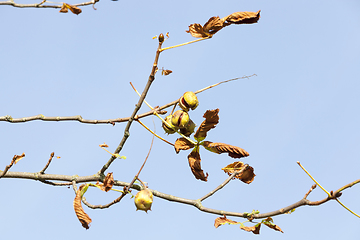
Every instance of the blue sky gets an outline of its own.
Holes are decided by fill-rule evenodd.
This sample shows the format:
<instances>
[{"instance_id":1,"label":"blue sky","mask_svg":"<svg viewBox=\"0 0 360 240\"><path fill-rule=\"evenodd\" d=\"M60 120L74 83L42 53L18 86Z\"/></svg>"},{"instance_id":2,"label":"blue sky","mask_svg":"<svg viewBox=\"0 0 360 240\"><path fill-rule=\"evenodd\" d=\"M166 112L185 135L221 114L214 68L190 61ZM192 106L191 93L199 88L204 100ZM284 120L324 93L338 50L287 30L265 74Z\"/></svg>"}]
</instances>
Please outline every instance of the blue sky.
<instances>
[{"instance_id":1,"label":"blue sky","mask_svg":"<svg viewBox=\"0 0 360 240\"><path fill-rule=\"evenodd\" d=\"M170 38L163 43L165 47L193 40L185 31L191 23L203 24L212 16L223 17L238 11L261 11L261 18L257 24L226 27L209 40L163 52L158 67L173 70L172 74L165 77L157 74L146 100L154 106L163 105L177 99L186 91L194 91L223 80L254 74L258 76L225 84L199 94L200 107L191 113L191 118L199 125L206 110L219 108L220 124L208 133L208 140L236 145L248 151L251 156L242 160L254 167L256 175L254 182L248 185L235 181L204 202L204 206L228 211L249 212L254 209L264 212L276 210L301 200L313 183L295 162L300 161L327 190L334 190L359 178L360 62L360 3L355 1L224 1L220 2L198 1L116 1L99 1L96 12L91 6L83 7L80 15L58 13L57 9L22 9L5 6L0 7L2 35L0 39L0 116L9 115L16 118L42 114L46 116L67 116L80 115L86 119L107 119L130 116L139 98L129 85L130 80L141 92L147 81L158 44L152 37L161 33L170 32ZM89 230L84 230L73 212L74 191L65 187L54 187L30 180L0 179L2 213L1 236L5 239L35 238L50 235L52 239L79 238L96 239L100 237L193 239L198 238L260 238L233 226L224 225L215 230L213 223L217 216L201 212L192 207L155 198L151 213L135 211L134 201L127 196L121 203L104 210L85 209L93 221ZM26 156L11 171L38 172L44 167L51 151L62 158L53 161L46 173L84 176L96 173L111 156L97 146L105 142L114 150L121 140L125 124L107 125L88 125L75 122L32 122L12 124L0 121L0 168L4 169L14 155L25 152ZM209 173L208 183L196 180L189 169L186 151L176 155L173 149L156 138L147 163L140 176L153 189L184 198L197 199L213 189L227 178L220 168L235 161L227 156L201 151L203 170ZM284 234L262 227L260 237L264 239L333 239L338 238L355 239L359 234L359 220L334 201L318 207L301 207L292 214L274 217L274 221L283 229ZM132 124L131 134L121 154L127 156L126 160L116 160L109 169L116 179L129 182L137 172L148 152L152 136L138 124ZM119 195L114 192L105 193L91 188L86 194L87 200L93 204L107 204ZM359 185L344 192L340 200L359 215ZM310 200L321 200L327 195L318 188L309 196ZM160 120L154 118L157 131L163 137ZM151 117L143 121L149 126L154 126ZM149 111L144 104L139 113ZM173 142L177 137L171 135L166 138Z\"/></svg>"}]
</instances>

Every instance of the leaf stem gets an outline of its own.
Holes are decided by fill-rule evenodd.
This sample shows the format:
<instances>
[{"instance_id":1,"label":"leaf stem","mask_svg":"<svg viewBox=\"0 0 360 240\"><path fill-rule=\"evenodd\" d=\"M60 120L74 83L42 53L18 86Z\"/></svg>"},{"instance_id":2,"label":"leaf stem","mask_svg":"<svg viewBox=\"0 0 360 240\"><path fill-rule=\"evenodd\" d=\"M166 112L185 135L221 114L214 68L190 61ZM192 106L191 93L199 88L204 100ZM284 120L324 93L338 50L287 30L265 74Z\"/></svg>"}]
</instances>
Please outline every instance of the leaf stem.
<instances>
[{"instance_id":1,"label":"leaf stem","mask_svg":"<svg viewBox=\"0 0 360 240\"><path fill-rule=\"evenodd\" d=\"M175 145L171 143L158 135L150 129L143 123L139 120L135 120L137 121L146 129L153 134L153 135L167 143L173 146Z\"/></svg>"},{"instance_id":2,"label":"leaf stem","mask_svg":"<svg viewBox=\"0 0 360 240\"><path fill-rule=\"evenodd\" d=\"M193 43L197 42L211 38L212 37L207 37L199 39L198 39L184 43L168 47L160 49L159 51L162 52L162 51L174 48L179 47Z\"/></svg>"}]
</instances>

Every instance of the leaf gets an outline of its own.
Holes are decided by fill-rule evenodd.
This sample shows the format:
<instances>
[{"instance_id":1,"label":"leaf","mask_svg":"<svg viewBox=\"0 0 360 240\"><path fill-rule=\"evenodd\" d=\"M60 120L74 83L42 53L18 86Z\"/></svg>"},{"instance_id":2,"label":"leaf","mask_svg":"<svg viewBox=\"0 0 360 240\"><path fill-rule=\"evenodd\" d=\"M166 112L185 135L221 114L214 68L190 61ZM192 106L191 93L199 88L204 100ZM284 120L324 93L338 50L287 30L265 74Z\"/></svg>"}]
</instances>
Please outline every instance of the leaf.
<instances>
[{"instance_id":1,"label":"leaf","mask_svg":"<svg viewBox=\"0 0 360 240\"><path fill-rule=\"evenodd\" d=\"M235 178L236 178L244 182L245 183L249 184L253 181L255 176L253 167L249 166L248 167L245 171L244 171L241 173L236 175ZM224 168L221 169L230 176L231 175L235 172L233 171L237 171L241 170L244 164L244 163L239 161L228 165Z\"/></svg>"},{"instance_id":2,"label":"leaf","mask_svg":"<svg viewBox=\"0 0 360 240\"><path fill-rule=\"evenodd\" d=\"M108 173L104 180L104 182L102 183L97 182L96 186L97 184L101 189L103 191L108 192L113 186L114 182L113 173L111 172L112 173Z\"/></svg>"},{"instance_id":3,"label":"leaf","mask_svg":"<svg viewBox=\"0 0 360 240\"><path fill-rule=\"evenodd\" d=\"M219 115L218 117L219 109L214 109L216 110L207 110L203 116L205 119L200 125L195 134L194 137L197 141L201 141L205 139L209 130L215 128L219 121Z\"/></svg>"},{"instance_id":4,"label":"leaf","mask_svg":"<svg viewBox=\"0 0 360 240\"><path fill-rule=\"evenodd\" d=\"M203 144L204 147L208 150L219 154L224 153L228 153L229 156L233 158L238 158L245 157L249 156L249 153L243 149L238 147L223 143L215 143L208 141L204 141Z\"/></svg>"},{"instance_id":5,"label":"leaf","mask_svg":"<svg viewBox=\"0 0 360 240\"><path fill-rule=\"evenodd\" d=\"M201 168L201 160L199 152L195 151L192 151L188 156L189 165L193 174L194 174L195 178L203 181L207 181L208 174L207 172L205 177L203 170Z\"/></svg>"},{"instance_id":6,"label":"leaf","mask_svg":"<svg viewBox=\"0 0 360 240\"><path fill-rule=\"evenodd\" d=\"M214 224L215 228L219 228L218 227L227 223L230 224L237 224L237 222L226 218L225 214L224 217L219 217L215 219L215 223Z\"/></svg>"},{"instance_id":7,"label":"leaf","mask_svg":"<svg viewBox=\"0 0 360 240\"><path fill-rule=\"evenodd\" d=\"M273 219L270 217L266 218L265 220L261 220L263 221L261 222L270 228L275 229L273 230L279 231L283 233L283 232L280 227L273 223Z\"/></svg>"},{"instance_id":8,"label":"leaf","mask_svg":"<svg viewBox=\"0 0 360 240\"><path fill-rule=\"evenodd\" d=\"M204 32L210 35L211 36L215 34L217 32L223 28L224 20L220 19L217 15L217 17L214 16L209 19L207 23L204 24L203 28Z\"/></svg>"},{"instance_id":9,"label":"leaf","mask_svg":"<svg viewBox=\"0 0 360 240\"><path fill-rule=\"evenodd\" d=\"M240 229L250 232L250 231L254 233L254 234L258 234L260 233L259 230L260 232L261 223L259 223L251 227L241 226L240 225Z\"/></svg>"},{"instance_id":10,"label":"leaf","mask_svg":"<svg viewBox=\"0 0 360 240\"><path fill-rule=\"evenodd\" d=\"M189 26L189 30L186 31L186 32L191 34L193 37L198 38L205 38L210 36L204 31L204 30L201 24L195 23L196 24L192 24Z\"/></svg>"},{"instance_id":11,"label":"leaf","mask_svg":"<svg viewBox=\"0 0 360 240\"><path fill-rule=\"evenodd\" d=\"M14 156L12 160L13 163L15 164L23 158L25 157L25 153L21 154L23 155L14 155Z\"/></svg>"},{"instance_id":12,"label":"leaf","mask_svg":"<svg viewBox=\"0 0 360 240\"><path fill-rule=\"evenodd\" d=\"M73 13L77 15L81 13L82 11L81 9L76 6L65 3L64 2L59 12L66 13L68 12L68 9Z\"/></svg>"},{"instance_id":13,"label":"leaf","mask_svg":"<svg viewBox=\"0 0 360 240\"><path fill-rule=\"evenodd\" d=\"M166 76L172 73L172 70L162 70L162 75L165 75Z\"/></svg>"},{"instance_id":14,"label":"leaf","mask_svg":"<svg viewBox=\"0 0 360 240\"><path fill-rule=\"evenodd\" d=\"M91 219L84 211L81 204L82 192L81 193L82 189L87 185L84 184L80 186L76 193L76 196L73 202L73 204L76 215L84 228L89 229L89 225L92 221Z\"/></svg>"},{"instance_id":15,"label":"leaf","mask_svg":"<svg viewBox=\"0 0 360 240\"><path fill-rule=\"evenodd\" d=\"M225 25L236 24L248 24L257 23L260 18L260 10L256 12L236 12L228 16L222 19L225 21L226 21Z\"/></svg>"},{"instance_id":16,"label":"leaf","mask_svg":"<svg viewBox=\"0 0 360 240\"><path fill-rule=\"evenodd\" d=\"M105 142L104 144L100 144L99 147L104 148L108 148L109 147Z\"/></svg>"},{"instance_id":17,"label":"leaf","mask_svg":"<svg viewBox=\"0 0 360 240\"><path fill-rule=\"evenodd\" d=\"M174 146L175 148L176 153L179 153L181 149L182 150L187 150L193 148L194 148L195 145L193 144L185 138L178 138L175 142Z\"/></svg>"}]
</instances>

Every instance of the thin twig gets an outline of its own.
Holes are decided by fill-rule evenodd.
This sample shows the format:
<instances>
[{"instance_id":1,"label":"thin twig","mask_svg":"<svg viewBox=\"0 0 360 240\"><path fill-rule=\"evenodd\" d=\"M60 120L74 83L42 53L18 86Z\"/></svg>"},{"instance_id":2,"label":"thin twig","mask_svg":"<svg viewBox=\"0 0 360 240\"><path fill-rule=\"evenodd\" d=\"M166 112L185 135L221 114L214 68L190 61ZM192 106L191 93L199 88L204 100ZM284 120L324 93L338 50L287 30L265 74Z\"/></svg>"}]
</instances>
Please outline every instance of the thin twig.
<instances>
[{"instance_id":1,"label":"thin twig","mask_svg":"<svg viewBox=\"0 0 360 240\"><path fill-rule=\"evenodd\" d=\"M297 163L305 172L315 183L316 184L326 193L327 193L328 196L331 197L331 194L316 181L305 168L301 165L299 161L297 161Z\"/></svg>"},{"instance_id":2,"label":"thin twig","mask_svg":"<svg viewBox=\"0 0 360 240\"><path fill-rule=\"evenodd\" d=\"M312 186L306 194L305 193L304 199L307 199L308 195L315 189L317 185L315 184L312 185Z\"/></svg>"},{"instance_id":3,"label":"thin twig","mask_svg":"<svg viewBox=\"0 0 360 240\"><path fill-rule=\"evenodd\" d=\"M141 107L142 103L143 103L152 83L155 79L155 74L158 67L157 67L160 54L160 50L163 42L159 41L159 44L157 49L155 58L151 72L148 81L138 102L135 107L134 111L129 119L124 131L124 134L122 139L115 151L115 154L118 154L122 149L127 139L130 135L130 128L134 120L137 113ZM108 161L102 168L102 169L97 173L102 174L108 169L111 164L116 158L117 157L112 156Z\"/></svg>"},{"instance_id":4,"label":"thin twig","mask_svg":"<svg viewBox=\"0 0 360 240\"><path fill-rule=\"evenodd\" d=\"M150 129L144 124L139 120L135 120L137 121L146 129L154 135L152 136L155 136L161 140L173 146L174 146L174 144L161 137L154 132Z\"/></svg>"},{"instance_id":5,"label":"thin twig","mask_svg":"<svg viewBox=\"0 0 360 240\"><path fill-rule=\"evenodd\" d=\"M0 5L9 5L14 7L23 8L60 8L62 7L62 3L61 5L45 5L43 4L47 1L43 1L39 3L29 4L22 4L16 3L13 1L8 1L0 2ZM75 4L71 4L74 6L85 6L95 4L93 3L100 1L98 0L92 0L92 1Z\"/></svg>"},{"instance_id":6,"label":"thin twig","mask_svg":"<svg viewBox=\"0 0 360 240\"><path fill-rule=\"evenodd\" d=\"M54 152L52 152L48 161L44 168L38 173L43 174L44 174L45 170L47 169L51 162L54 156Z\"/></svg>"},{"instance_id":7,"label":"thin twig","mask_svg":"<svg viewBox=\"0 0 360 240\"><path fill-rule=\"evenodd\" d=\"M213 190L205 195L198 200L201 201L201 202L208 198L228 184L235 176L242 173L248 169L249 165L247 164L245 164L240 170L236 171L233 172L226 180Z\"/></svg>"},{"instance_id":8,"label":"thin twig","mask_svg":"<svg viewBox=\"0 0 360 240\"><path fill-rule=\"evenodd\" d=\"M206 37L204 38L198 39L188 42L172 46L160 49L160 51L162 51L174 48L183 46L193 43L205 40L210 38L212 37Z\"/></svg>"}]
</instances>

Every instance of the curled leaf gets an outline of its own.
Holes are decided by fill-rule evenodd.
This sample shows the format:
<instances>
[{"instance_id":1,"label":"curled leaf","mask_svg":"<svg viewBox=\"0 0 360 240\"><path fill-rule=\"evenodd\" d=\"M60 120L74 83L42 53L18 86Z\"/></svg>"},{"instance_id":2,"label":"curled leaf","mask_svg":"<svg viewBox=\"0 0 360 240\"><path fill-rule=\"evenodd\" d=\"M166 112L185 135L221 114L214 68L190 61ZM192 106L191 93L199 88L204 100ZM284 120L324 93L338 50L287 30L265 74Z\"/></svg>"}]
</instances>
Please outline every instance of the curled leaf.
<instances>
[{"instance_id":1,"label":"curled leaf","mask_svg":"<svg viewBox=\"0 0 360 240\"><path fill-rule=\"evenodd\" d=\"M186 32L191 34L193 37L198 38L205 38L210 36L204 31L204 30L201 24L195 23L196 24L192 24L189 26L189 30L186 31Z\"/></svg>"},{"instance_id":2,"label":"curled leaf","mask_svg":"<svg viewBox=\"0 0 360 240\"><path fill-rule=\"evenodd\" d=\"M201 141L205 139L209 130L215 128L219 121L219 115L218 117L219 109L214 109L216 110L207 110L203 116L205 119L200 125L195 134L194 137L197 141Z\"/></svg>"},{"instance_id":3,"label":"curled leaf","mask_svg":"<svg viewBox=\"0 0 360 240\"><path fill-rule=\"evenodd\" d=\"M25 157L25 153L21 154L23 155L14 155L14 156L12 160L13 163L15 164L23 158Z\"/></svg>"},{"instance_id":4,"label":"curled leaf","mask_svg":"<svg viewBox=\"0 0 360 240\"><path fill-rule=\"evenodd\" d=\"M269 227L269 228L273 229L277 231L279 231L283 233L283 232L280 227L273 223L273 219L270 217L267 218L263 220L262 219L262 223Z\"/></svg>"},{"instance_id":5,"label":"curled leaf","mask_svg":"<svg viewBox=\"0 0 360 240\"><path fill-rule=\"evenodd\" d=\"M89 229L89 225L92 221L90 217L86 214L82 207L81 202L83 192L82 194L82 192L83 188L87 185L84 184L80 186L76 193L76 196L73 202L73 204L76 215L84 228Z\"/></svg>"},{"instance_id":6,"label":"curled leaf","mask_svg":"<svg viewBox=\"0 0 360 240\"><path fill-rule=\"evenodd\" d=\"M259 223L251 227L241 226L240 225L240 229L250 232L250 231L254 233L254 234L258 234L260 233L259 230L260 232L261 223Z\"/></svg>"},{"instance_id":7,"label":"curled leaf","mask_svg":"<svg viewBox=\"0 0 360 240\"><path fill-rule=\"evenodd\" d=\"M172 70L162 70L162 75L165 75L166 76L172 73Z\"/></svg>"},{"instance_id":8,"label":"curled leaf","mask_svg":"<svg viewBox=\"0 0 360 240\"><path fill-rule=\"evenodd\" d=\"M254 169L250 166L248 166L246 170L241 173L238 174L234 177L244 182L245 183L249 184L253 181L255 176L256 176L254 173ZM224 168L221 169L230 176L231 175L236 171L240 171L243 168L244 164L244 163L239 161L228 165Z\"/></svg>"},{"instance_id":9,"label":"curled leaf","mask_svg":"<svg viewBox=\"0 0 360 240\"><path fill-rule=\"evenodd\" d=\"M182 150L187 150L193 148L194 148L194 144L193 144L185 138L178 138L175 142L174 146L175 148L176 153L179 153L181 149Z\"/></svg>"},{"instance_id":10,"label":"curled leaf","mask_svg":"<svg viewBox=\"0 0 360 240\"><path fill-rule=\"evenodd\" d=\"M68 9L73 13L77 15L81 13L82 11L81 9L76 6L65 3L64 2L59 12L63 13L67 13L68 11Z\"/></svg>"},{"instance_id":11,"label":"curled leaf","mask_svg":"<svg viewBox=\"0 0 360 240\"><path fill-rule=\"evenodd\" d=\"M249 156L249 153L243 149L238 147L223 143L215 143L208 141L204 141L203 144L204 147L208 150L219 154L224 153L228 153L229 156L233 158L238 158L245 157Z\"/></svg>"},{"instance_id":12,"label":"curled leaf","mask_svg":"<svg viewBox=\"0 0 360 240\"><path fill-rule=\"evenodd\" d=\"M104 144L100 144L99 147L106 148L110 147L105 143Z\"/></svg>"},{"instance_id":13,"label":"curled leaf","mask_svg":"<svg viewBox=\"0 0 360 240\"><path fill-rule=\"evenodd\" d=\"M97 182L96 186L97 185L98 185L102 191L108 192L113 186L114 182L113 173L111 172L112 173L108 173L104 180L104 182L102 183Z\"/></svg>"},{"instance_id":14,"label":"curled leaf","mask_svg":"<svg viewBox=\"0 0 360 240\"><path fill-rule=\"evenodd\" d=\"M201 167L201 160L199 152L195 151L192 151L188 156L189 165L193 174L194 174L195 178L203 181L207 181L208 173L206 173L206 177Z\"/></svg>"},{"instance_id":15,"label":"curled leaf","mask_svg":"<svg viewBox=\"0 0 360 240\"><path fill-rule=\"evenodd\" d=\"M226 23L225 25L236 24L248 24L257 23L260 18L260 10L256 12L236 12L230 15L229 15L223 19L224 21L225 19Z\"/></svg>"},{"instance_id":16,"label":"curled leaf","mask_svg":"<svg viewBox=\"0 0 360 240\"><path fill-rule=\"evenodd\" d=\"M230 224L237 224L237 222L226 218L225 214L224 217L219 217L215 219L215 223L214 224L215 228L219 228L218 227L227 223Z\"/></svg>"}]
</instances>

